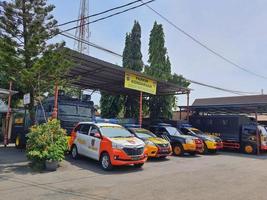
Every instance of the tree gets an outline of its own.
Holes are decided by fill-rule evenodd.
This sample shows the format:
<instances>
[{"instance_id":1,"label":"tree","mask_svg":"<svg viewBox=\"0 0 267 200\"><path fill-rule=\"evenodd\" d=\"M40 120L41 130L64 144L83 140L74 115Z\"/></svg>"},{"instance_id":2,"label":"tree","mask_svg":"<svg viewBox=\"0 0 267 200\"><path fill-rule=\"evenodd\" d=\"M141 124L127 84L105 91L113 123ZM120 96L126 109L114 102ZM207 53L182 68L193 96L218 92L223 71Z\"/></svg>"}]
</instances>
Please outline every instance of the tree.
<instances>
[{"instance_id":1,"label":"tree","mask_svg":"<svg viewBox=\"0 0 267 200\"><path fill-rule=\"evenodd\" d=\"M14 80L16 86L22 94L30 92L31 100L29 107L31 120L34 121L35 116L34 107L34 103L42 93L47 91L52 88L55 83L61 84L65 82L63 78L69 67L69 63L65 58L65 50L61 50L65 43L55 43L47 42L60 31L56 28L57 22L51 14L55 6L51 5L47 5L47 0L15 0L10 2L2 1L1 6L4 11L0 18L0 35L2 39L0 43L0 66L1 74L5 74L7 78L6 83L10 79Z\"/></svg>"},{"instance_id":2,"label":"tree","mask_svg":"<svg viewBox=\"0 0 267 200\"><path fill-rule=\"evenodd\" d=\"M101 93L101 116L106 117L117 117L121 112L124 108L124 117L129 118L137 118L139 111L139 97L128 95L109 95L105 93ZM125 45L123 53L123 58L122 63L123 67L129 69L140 72L143 70L143 66L141 48L141 27L139 23L135 20L131 33L126 33L125 41Z\"/></svg>"},{"instance_id":3,"label":"tree","mask_svg":"<svg viewBox=\"0 0 267 200\"><path fill-rule=\"evenodd\" d=\"M162 25L155 22L150 34L149 47L149 58L148 63L149 61L150 66L146 67L145 73L149 75L161 80L166 81L170 80L172 78L171 71L171 64L169 58L167 54L167 50L165 46L165 42L163 29ZM172 114L173 100L174 102L173 96L151 96L148 101L150 114L150 118L154 119L165 118L171 118Z\"/></svg>"},{"instance_id":4,"label":"tree","mask_svg":"<svg viewBox=\"0 0 267 200\"><path fill-rule=\"evenodd\" d=\"M101 116L105 118L114 118L118 117L119 114L122 109L122 99L120 95L111 95L105 92L101 92L100 106L101 110Z\"/></svg>"},{"instance_id":5,"label":"tree","mask_svg":"<svg viewBox=\"0 0 267 200\"><path fill-rule=\"evenodd\" d=\"M143 65L141 49L141 28L140 24L136 21L135 21L132 29L130 34L126 34L125 43L125 47L123 53L123 67L129 69L140 72L143 70ZM137 96L126 95L124 98L125 113L125 117L128 118L138 118L139 110L139 97Z\"/></svg>"}]
</instances>

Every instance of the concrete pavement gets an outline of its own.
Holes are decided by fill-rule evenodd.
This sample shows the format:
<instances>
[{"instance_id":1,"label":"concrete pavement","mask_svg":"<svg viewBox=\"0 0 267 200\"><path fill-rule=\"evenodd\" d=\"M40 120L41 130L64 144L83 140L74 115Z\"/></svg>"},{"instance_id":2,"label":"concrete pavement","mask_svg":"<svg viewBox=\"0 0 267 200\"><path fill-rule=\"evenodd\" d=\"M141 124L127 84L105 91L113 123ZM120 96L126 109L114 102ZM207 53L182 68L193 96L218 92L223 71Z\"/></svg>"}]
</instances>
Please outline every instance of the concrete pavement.
<instances>
[{"instance_id":1,"label":"concrete pavement","mask_svg":"<svg viewBox=\"0 0 267 200\"><path fill-rule=\"evenodd\" d=\"M152 199L172 199L195 200L213 199L220 200L224 199L245 200L265 200L267 196L267 156L251 156L235 153L224 152L217 155L174 157L164 160L151 160L146 163L142 169L136 169L132 167L120 167L111 172L106 172L102 171L98 163L89 159L85 158L75 161L69 158L61 164L61 167L55 172L33 173L29 168L23 151L12 148L0 148L0 199L6 200L51 199L57 200L78 199L87 199L100 200L109 199L113 200L134 199L138 200L143 199L147 200Z\"/></svg>"}]
</instances>

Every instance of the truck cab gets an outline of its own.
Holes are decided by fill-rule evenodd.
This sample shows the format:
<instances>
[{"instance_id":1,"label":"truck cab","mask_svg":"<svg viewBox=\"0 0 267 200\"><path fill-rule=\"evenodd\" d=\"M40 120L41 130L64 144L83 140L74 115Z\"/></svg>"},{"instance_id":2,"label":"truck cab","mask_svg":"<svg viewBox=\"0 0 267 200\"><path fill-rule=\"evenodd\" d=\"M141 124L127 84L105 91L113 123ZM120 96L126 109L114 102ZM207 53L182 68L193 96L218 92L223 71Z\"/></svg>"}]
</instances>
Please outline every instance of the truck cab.
<instances>
[{"instance_id":1,"label":"truck cab","mask_svg":"<svg viewBox=\"0 0 267 200\"><path fill-rule=\"evenodd\" d=\"M66 130L68 139L72 130L77 124L78 122L87 121L95 121L94 107L94 103L87 98L82 99L70 97L62 94L58 96L58 115L57 117L60 122L62 128ZM54 107L54 96L47 98L43 100L41 104L36 105L35 112L36 112L35 117L35 123L40 124L45 123L52 115ZM29 113L25 112L23 116L21 122L24 123L19 125L21 126L12 133L15 140L15 144L17 148L25 147L26 143L26 135L29 131L29 127L33 124L29 117ZM15 123L13 127L19 127Z\"/></svg>"},{"instance_id":2,"label":"truck cab","mask_svg":"<svg viewBox=\"0 0 267 200\"><path fill-rule=\"evenodd\" d=\"M151 131L156 135L170 142L173 150L174 155L179 156L183 156L185 152L191 154L189 155L194 155L202 150L203 146L203 145L202 141L195 137L184 135L180 132L177 128L173 127L169 124L160 123L160 124L150 126L150 131Z\"/></svg>"}]
</instances>

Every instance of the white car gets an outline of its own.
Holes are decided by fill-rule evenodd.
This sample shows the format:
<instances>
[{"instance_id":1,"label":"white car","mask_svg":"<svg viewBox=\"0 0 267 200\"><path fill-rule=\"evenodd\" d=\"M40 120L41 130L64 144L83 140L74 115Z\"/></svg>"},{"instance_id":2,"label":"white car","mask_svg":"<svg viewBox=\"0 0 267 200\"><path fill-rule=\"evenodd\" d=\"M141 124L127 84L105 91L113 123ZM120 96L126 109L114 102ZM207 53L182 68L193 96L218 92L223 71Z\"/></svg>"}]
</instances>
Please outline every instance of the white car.
<instances>
[{"instance_id":1,"label":"white car","mask_svg":"<svg viewBox=\"0 0 267 200\"><path fill-rule=\"evenodd\" d=\"M147 160L147 156L145 148L145 143L141 140L133 136L128 130L121 126L116 124L104 123L84 122L80 122L74 129L71 134L70 147L71 145L71 155L75 160L79 154L96 160L100 161L101 165L104 170L110 170L113 166L118 165L130 165L132 164L136 167L142 167L146 160Z\"/></svg>"}]
</instances>

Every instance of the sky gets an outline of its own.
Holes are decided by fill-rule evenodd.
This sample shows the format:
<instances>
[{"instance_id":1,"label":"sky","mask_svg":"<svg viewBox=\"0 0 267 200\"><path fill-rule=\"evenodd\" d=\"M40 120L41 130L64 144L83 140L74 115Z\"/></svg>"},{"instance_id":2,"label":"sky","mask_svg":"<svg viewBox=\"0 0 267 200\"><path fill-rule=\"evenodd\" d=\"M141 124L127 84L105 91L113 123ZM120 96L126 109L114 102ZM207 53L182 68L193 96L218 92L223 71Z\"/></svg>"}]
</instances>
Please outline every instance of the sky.
<instances>
[{"instance_id":1,"label":"sky","mask_svg":"<svg viewBox=\"0 0 267 200\"><path fill-rule=\"evenodd\" d=\"M206 0L157 0L149 5L187 32L214 50L247 69L264 76L267 76L267 32L267 0L226 0L222 1ZM135 19L140 23L142 30L142 51L144 64L148 61L148 45L150 32L155 21L162 24L164 29L166 45L172 66L172 73L181 74L188 79L228 89L249 92L256 92L261 93L261 89L267 93L267 79L260 78L247 73L233 66L212 54L175 29L145 6L122 14L90 25L90 41L106 48L122 54L124 46L125 38L126 33L131 31ZM53 13L59 23L77 19L79 10L79 0L57 0L48 1L56 6ZM226 96L235 96L233 94L220 91L194 84L191 84L190 104L197 98L204 98ZM89 15L94 14L132 1L134 0L89 0ZM116 64L121 65L121 58L115 56L90 47L90 55L107 61ZM56 40L65 40L68 47L73 48L74 42L61 36L57 36ZM178 105L186 105L186 96L179 96ZM99 94L92 97L96 104L98 104L99 98ZM65 27L63 29L77 25L75 23Z\"/></svg>"}]
</instances>

